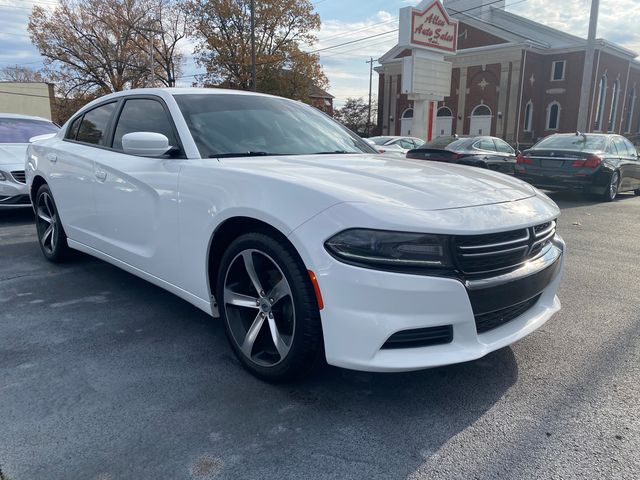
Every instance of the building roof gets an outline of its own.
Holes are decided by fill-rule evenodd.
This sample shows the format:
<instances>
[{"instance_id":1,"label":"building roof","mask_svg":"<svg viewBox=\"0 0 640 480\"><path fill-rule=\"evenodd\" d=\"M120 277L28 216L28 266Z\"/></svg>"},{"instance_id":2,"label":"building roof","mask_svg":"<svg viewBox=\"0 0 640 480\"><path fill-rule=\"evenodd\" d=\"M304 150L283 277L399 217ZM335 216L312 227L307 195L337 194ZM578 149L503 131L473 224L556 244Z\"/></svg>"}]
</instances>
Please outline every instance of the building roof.
<instances>
[{"instance_id":1,"label":"building roof","mask_svg":"<svg viewBox=\"0 0 640 480\"><path fill-rule=\"evenodd\" d=\"M312 83L309 88L309 97L313 98L334 99L335 97L327 92L316 85Z\"/></svg>"},{"instance_id":2,"label":"building roof","mask_svg":"<svg viewBox=\"0 0 640 480\"><path fill-rule=\"evenodd\" d=\"M464 23L483 29L487 32L505 39L510 42L517 42L528 41L541 49L578 49L585 48L587 43L586 39L534 21L500 8L490 7L483 10L478 14L471 14L449 12L456 18ZM597 39L598 48L608 49L621 56L635 58L637 53L612 42L602 39Z\"/></svg>"},{"instance_id":3,"label":"building roof","mask_svg":"<svg viewBox=\"0 0 640 480\"><path fill-rule=\"evenodd\" d=\"M472 14L458 11L449 7L446 8L451 17L463 23L505 40L507 43L493 46L505 48L512 46L527 44L542 51L549 50L581 50L586 48L587 44L586 39L526 18L521 16L493 6L485 6L480 12L476 11ZM608 40L602 39L596 39L596 48L603 50L631 61L636 68L640 68L640 63L633 61L639 54ZM406 48L397 45L378 59L382 62L392 60ZM465 49L458 52L464 52L472 49Z\"/></svg>"}]
</instances>

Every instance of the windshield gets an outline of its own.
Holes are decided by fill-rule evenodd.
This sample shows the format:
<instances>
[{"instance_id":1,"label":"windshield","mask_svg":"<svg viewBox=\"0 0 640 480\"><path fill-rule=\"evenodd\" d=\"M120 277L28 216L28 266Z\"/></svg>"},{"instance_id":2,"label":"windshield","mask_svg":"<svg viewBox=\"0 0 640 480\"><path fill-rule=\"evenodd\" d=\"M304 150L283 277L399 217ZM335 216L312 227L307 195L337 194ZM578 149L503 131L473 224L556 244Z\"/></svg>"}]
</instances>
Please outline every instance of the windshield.
<instances>
[{"instance_id":1,"label":"windshield","mask_svg":"<svg viewBox=\"0 0 640 480\"><path fill-rule=\"evenodd\" d=\"M376 145L385 145L385 144L394 139L391 137L372 137L368 139L368 140L372 142Z\"/></svg>"},{"instance_id":2,"label":"windshield","mask_svg":"<svg viewBox=\"0 0 640 480\"><path fill-rule=\"evenodd\" d=\"M55 124L46 121L16 118L0 118L0 143L29 143L29 139L35 136L52 133L56 133L59 129Z\"/></svg>"},{"instance_id":3,"label":"windshield","mask_svg":"<svg viewBox=\"0 0 640 480\"><path fill-rule=\"evenodd\" d=\"M553 148L560 149L594 151L601 151L605 149L606 145L606 137L594 135L555 135L545 138L532 148L540 149L541 148L549 149Z\"/></svg>"},{"instance_id":4,"label":"windshield","mask_svg":"<svg viewBox=\"0 0 640 480\"><path fill-rule=\"evenodd\" d=\"M174 96L180 108L200 153L203 158L212 158L221 156L278 155L299 155L329 153L376 153L371 146L339 124L315 108L294 101L273 97L230 94L178 94Z\"/></svg>"}]
</instances>

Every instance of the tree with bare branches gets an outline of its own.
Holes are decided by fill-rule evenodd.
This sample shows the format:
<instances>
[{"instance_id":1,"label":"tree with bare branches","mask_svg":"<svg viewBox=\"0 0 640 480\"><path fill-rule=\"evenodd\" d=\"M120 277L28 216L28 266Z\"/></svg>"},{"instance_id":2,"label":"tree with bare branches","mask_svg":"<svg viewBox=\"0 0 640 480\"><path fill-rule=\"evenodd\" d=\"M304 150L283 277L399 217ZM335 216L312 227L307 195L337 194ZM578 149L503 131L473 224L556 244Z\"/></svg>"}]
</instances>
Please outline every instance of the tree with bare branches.
<instances>
[{"instance_id":1,"label":"tree with bare branches","mask_svg":"<svg viewBox=\"0 0 640 480\"><path fill-rule=\"evenodd\" d=\"M0 80L12 82L46 82L45 78L39 71L23 66L16 65L14 66L8 65L0 68Z\"/></svg>"},{"instance_id":2,"label":"tree with bare branches","mask_svg":"<svg viewBox=\"0 0 640 480\"><path fill-rule=\"evenodd\" d=\"M60 94L64 97L94 95L151 85L150 79L154 77L160 84L171 85L180 71L182 56L177 47L179 41L185 36L186 30L184 15L175 1L167 0L60 0L60 4L50 11L40 6L35 6L30 17L28 29L32 41L45 59L45 70L47 77L56 82ZM152 46L154 55L153 66L150 60Z\"/></svg>"}]
</instances>

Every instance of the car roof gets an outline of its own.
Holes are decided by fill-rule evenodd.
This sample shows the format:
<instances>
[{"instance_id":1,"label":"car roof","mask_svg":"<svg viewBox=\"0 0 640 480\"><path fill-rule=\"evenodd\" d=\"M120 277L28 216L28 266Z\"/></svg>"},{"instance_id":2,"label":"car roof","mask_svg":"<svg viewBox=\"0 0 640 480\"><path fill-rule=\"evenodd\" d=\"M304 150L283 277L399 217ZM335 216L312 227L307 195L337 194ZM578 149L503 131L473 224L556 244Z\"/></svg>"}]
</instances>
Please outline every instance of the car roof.
<instances>
[{"instance_id":1,"label":"car roof","mask_svg":"<svg viewBox=\"0 0 640 480\"><path fill-rule=\"evenodd\" d=\"M573 133L558 133L550 135L550 136L567 137L571 137L580 136L584 135L594 137L604 137L606 138L614 136L619 136L621 135L610 133L586 133L577 132Z\"/></svg>"},{"instance_id":2,"label":"car roof","mask_svg":"<svg viewBox=\"0 0 640 480\"><path fill-rule=\"evenodd\" d=\"M73 118L79 113L83 113L103 103L123 97L138 95L154 95L167 100L167 98L176 95L201 94L208 95L232 95L255 96L277 98L281 98L288 101L295 102L297 101L289 99L272 95L248 91L208 87L167 87L165 88L144 88L132 89L111 93L100 97L90 102L75 112L71 118Z\"/></svg>"},{"instance_id":3,"label":"car roof","mask_svg":"<svg viewBox=\"0 0 640 480\"><path fill-rule=\"evenodd\" d=\"M44 121L50 123L52 123L52 121L46 118L35 116L21 114L9 113L4 113L0 112L0 118L7 119L24 119L29 120Z\"/></svg>"}]
</instances>

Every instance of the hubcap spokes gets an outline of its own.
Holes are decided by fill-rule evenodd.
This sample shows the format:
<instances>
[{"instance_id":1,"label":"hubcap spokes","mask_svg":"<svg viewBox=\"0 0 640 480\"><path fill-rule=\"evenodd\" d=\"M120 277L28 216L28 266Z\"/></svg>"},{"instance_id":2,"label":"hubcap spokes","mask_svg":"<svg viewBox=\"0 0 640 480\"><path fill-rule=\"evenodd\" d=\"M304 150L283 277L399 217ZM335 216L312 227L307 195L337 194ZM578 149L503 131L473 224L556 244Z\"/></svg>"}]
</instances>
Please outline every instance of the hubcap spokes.
<instances>
[{"instance_id":1,"label":"hubcap spokes","mask_svg":"<svg viewBox=\"0 0 640 480\"><path fill-rule=\"evenodd\" d=\"M612 176L612 178L610 186L610 195L612 199L616 197L617 191L618 176L617 174Z\"/></svg>"},{"instance_id":2,"label":"hubcap spokes","mask_svg":"<svg viewBox=\"0 0 640 480\"><path fill-rule=\"evenodd\" d=\"M44 193L39 197L36 210L37 212L37 218L40 241L44 249L49 253L51 253L55 250L58 224L57 218L51 197L48 193Z\"/></svg>"},{"instance_id":3,"label":"hubcap spokes","mask_svg":"<svg viewBox=\"0 0 640 480\"><path fill-rule=\"evenodd\" d=\"M224 306L228 324L234 340L244 355L253 362L263 366L273 366L281 362L287 355L291 347L295 326L295 313L291 288L282 271L271 257L257 250L251 249L242 252L235 257L226 273L224 289Z\"/></svg>"}]
</instances>

